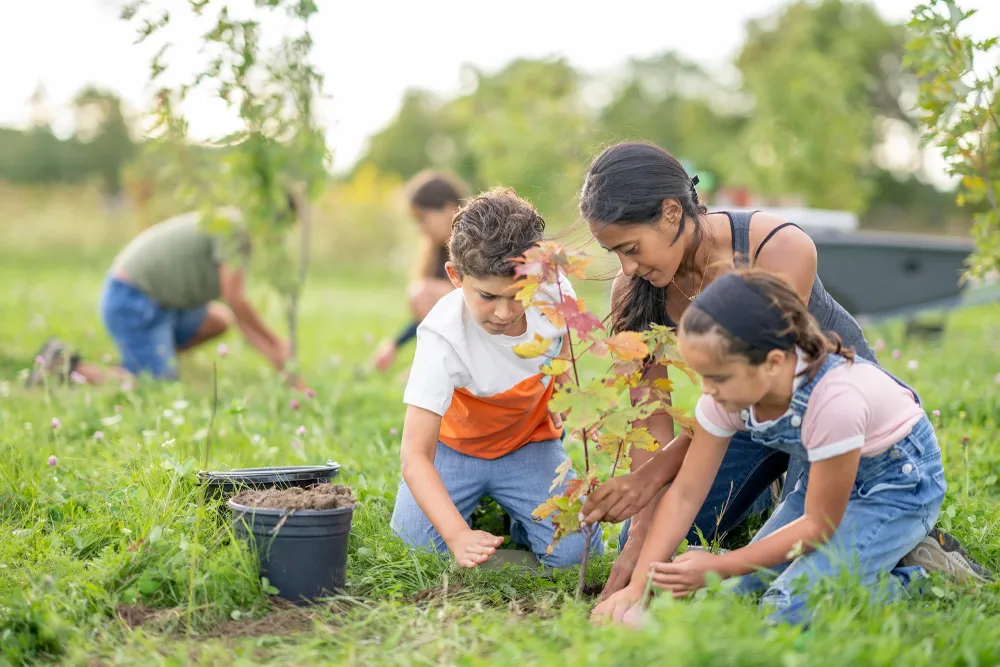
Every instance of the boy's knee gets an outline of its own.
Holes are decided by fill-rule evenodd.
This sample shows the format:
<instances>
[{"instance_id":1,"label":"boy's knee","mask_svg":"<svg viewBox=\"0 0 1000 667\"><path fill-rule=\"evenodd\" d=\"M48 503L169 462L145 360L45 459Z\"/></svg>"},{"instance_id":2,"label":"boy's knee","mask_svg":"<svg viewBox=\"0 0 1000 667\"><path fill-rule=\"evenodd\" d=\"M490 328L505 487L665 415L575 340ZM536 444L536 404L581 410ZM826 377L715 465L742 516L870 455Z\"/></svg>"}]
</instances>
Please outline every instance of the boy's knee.
<instances>
[{"instance_id":1,"label":"boy's knee","mask_svg":"<svg viewBox=\"0 0 1000 667\"><path fill-rule=\"evenodd\" d=\"M586 544L585 537L582 533L575 533L562 539L556 546L551 554L539 554L539 559L544 565L554 568L566 568L581 564ZM604 554L603 530L598 529L590 539L590 559Z\"/></svg>"}]
</instances>

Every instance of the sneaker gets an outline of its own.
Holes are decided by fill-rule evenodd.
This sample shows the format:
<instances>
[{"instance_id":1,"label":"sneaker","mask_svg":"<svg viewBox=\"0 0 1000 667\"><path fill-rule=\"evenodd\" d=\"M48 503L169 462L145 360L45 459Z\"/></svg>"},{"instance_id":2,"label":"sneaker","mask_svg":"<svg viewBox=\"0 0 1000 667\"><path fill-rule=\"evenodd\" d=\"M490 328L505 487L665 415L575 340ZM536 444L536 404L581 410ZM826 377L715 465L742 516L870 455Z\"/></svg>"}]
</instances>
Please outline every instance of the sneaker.
<instances>
[{"instance_id":1,"label":"sneaker","mask_svg":"<svg viewBox=\"0 0 1000 667\"><path fill-rule=\"evenodd\" d=\"M67 368L67 346L56 338L50 338L45 342L35 358L32 370L26 381L26 386L30 388L42 384L45 376L50 376L60 382L64 382L68 375Z\"/></svg>"},{"instance_id":2,"label":"sneaker","mask_svg":"<svg viewBox=\"0 0 1000 667\"><path fill-rule=\"evenodd\" d=\"M986 583L994 580L993 576L984 568L969 557L955 537L935 527L923 540L900 561L903 566L920 566L929 571L940 571L962 582L971 580L980 583Z\"/></svg>"}]
</instances>

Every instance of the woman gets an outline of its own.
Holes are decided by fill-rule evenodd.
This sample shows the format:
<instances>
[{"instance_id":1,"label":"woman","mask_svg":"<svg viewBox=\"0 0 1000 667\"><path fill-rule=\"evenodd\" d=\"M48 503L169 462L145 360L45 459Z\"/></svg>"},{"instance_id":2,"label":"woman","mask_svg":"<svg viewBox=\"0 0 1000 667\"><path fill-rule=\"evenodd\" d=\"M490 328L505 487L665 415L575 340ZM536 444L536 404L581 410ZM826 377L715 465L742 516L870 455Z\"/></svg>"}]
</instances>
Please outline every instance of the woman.
<instances>
[{"instance_id":1,"label":"woman","mask_svg":"<svg viewBox=\"0 0 1000 667\"><path fill-rule=\"evenodd\" d=\"M764 212L709 211L698 199L696 183L672 154L652 144L628 142L606 148L590 165L580 194L580 211L597 243L617 256L622 267L612 289L611 322L614 331L641 331L654 323L674 327L692 301L710 283L734 265L752 265L783 277L803 300L824 331L833 331L859 358L878 363L858 323L826 292L817 274L817 251L809 236L796 225ZM627 585L649 528L654 507L679 469L691 440L685 433L675 439L673 421L668 415L657 415L642 423L665 448L655 453L633 452L631 474L609 481L590 494L583 511L587 522L628 520L619 539L620 553L601 597L606 597ZM736 434L687 538L696 543L699 531L709 540L736 527L753 511L760 512L774 503L768 487L785 473L794 481L805 467L785 453L761 447L744 434ZM976 578L984 576L949 535L942 534L938 540L926 539L912 554L915 564L934 569L961 570Z\"/></svg>"},{"instance_id":2,"label":"woman","mask_svg":"<svg viewBox=\"0 0 1000 667\"><path fill-rule=\"evenodd\" d=\"M381 342L375 353L373 363L378 370L385 370L392 364L400 348L415 337L418 325L440 298L454 289L443 267L448 260L447 242L451 234L452 220L461 203L468 195L468 187L457 178L443 172L425 171L413 177L408 185L411 213L418 223L422 235L413 279L408 288L408 302L413 319L395 339Z\"/></svg>"}]
</instances>

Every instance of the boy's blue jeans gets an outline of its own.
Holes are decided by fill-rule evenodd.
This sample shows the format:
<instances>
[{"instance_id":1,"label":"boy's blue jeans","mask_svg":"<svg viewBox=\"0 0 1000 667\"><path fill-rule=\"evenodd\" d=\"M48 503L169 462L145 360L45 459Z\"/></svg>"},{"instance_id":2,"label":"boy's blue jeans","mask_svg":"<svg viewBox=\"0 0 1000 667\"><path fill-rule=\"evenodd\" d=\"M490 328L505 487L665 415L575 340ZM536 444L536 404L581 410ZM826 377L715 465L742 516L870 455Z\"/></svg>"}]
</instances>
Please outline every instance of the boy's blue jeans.
<instances>
[{"instance_id":1,"label":"boy's blue jeans","mask_svg":"<svg viewBox=\"0 0 1000 667\"><path fill-rule=\"evenodd\" d=\"M545 553L555 533L551 518L535 521L530 514L548 498L565 488L565 483L550 492L549 488L556 476L556 468L568 458L561 439L529 443L507 455L491 460L466 456L438 442L434 464L452 501L467 523L483 496L492 498L511 518L511 536L514 542L530 548L544 565L557 568L580 564L585 544L584 537L580 532L562 538L551 554ZM449 550L443 539L418 506L405 481L401 481L391 522L392 529L408 546L444 552ZM601 555L604 550L601 530L596 530L591 539L591 555ZM573 480L576 476L570 471L565 481Z\"/></svg>"}]
</instances>

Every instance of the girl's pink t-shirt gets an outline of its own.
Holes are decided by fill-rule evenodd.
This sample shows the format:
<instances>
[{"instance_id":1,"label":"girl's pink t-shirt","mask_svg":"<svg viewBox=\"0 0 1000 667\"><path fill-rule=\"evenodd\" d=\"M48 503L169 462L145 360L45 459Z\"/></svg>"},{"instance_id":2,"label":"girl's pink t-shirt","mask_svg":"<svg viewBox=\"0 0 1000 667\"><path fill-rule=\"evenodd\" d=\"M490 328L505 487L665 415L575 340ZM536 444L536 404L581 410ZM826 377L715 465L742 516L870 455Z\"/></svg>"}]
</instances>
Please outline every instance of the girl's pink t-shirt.
<instances>
[{"instance_id":1,"label":"girl's pink t-shirt","mask_svg":"<svg viewBox=\"0 0 1000 667\"><path fill-rule=\"evenodd\" d=\"M865 457L875 456L885 451L908 435L913 427L925 414L912 393L874 365L862 362L852 363L847 362L831 369L818 381L811 394L801 424L802 440L810 462L824 460L858 448ZM718 437L730 437L738 431L747 431L746 412L727 412L710 396L702 395L696 406L695 413L698 423L708 432ZM751 430L765 430L773 421L757 422L753 408L749 413ZM805 375L798 375L806 366L801 350L794 387L798 388L805 379Z\"/></svg>"}]
</instances>

